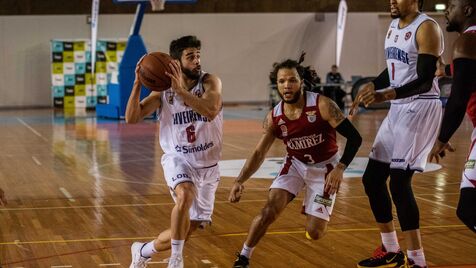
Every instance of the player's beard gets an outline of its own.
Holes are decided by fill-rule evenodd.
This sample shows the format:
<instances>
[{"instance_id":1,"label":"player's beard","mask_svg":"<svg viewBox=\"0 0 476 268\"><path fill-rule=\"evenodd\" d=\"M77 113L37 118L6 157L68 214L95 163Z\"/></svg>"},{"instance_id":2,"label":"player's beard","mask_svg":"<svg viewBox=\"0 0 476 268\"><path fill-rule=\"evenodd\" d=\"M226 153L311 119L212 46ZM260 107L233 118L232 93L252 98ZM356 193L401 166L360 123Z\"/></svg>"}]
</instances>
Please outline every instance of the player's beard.
<instances>
[{"instance_id":1,"label":"player's beard","mask_svg":"<svg viewBox=\"0 0 476 268\"><path fill-rule=\"evenodd\" d=\"M391 13L391 18L394 19L400 18L400 14L398 13L394 13L396 14Z\"/></svg>"},{"instance_id":2,"label":"player's beard","mask_svg":"<svg viewBox=\"0 0 476 268\"><path fill-rule=\"evenodd\" d=\"M287 103L288 104L293 104L298 102L301 96L301 90L298 91L294 93L292 99L290 100L285 100L283 94L281 94L281 91L280 93L278 89L278 93L283 102Z\"/></svg>"},{"instance_id":3,"label":"player's beard","mask_svg":"<svg viewBox=\"0 0 476 268\"><path fill-rule=\"evenodd\" d=\"M455 32L459 30L459 29L458 25L447 18L446 17L447 22L446 29L447 32Z\"/></svg>"},{"instance_id":4,"label":"player's beard","mask_svg":"<svg viewBox=\"0 0 476 268\"><path fill-rule=\"evenodd\" d=\"M395 11L392 12L392 8L391 6L390 15L392 19L396 19L401 17L401 14L399 9L395 8Z\"/></svg>"},{"instance_id":5,"label":"player's beard","mask_svg":"<svg viewBox=\"0 0 476 268\"><path fill-rule=\"evenodd\" d=\"M181 65L182 71L186 77L192 80L196 80L199 79L200 75L201 71L200 73L201 68L199 67L193 70L187 69L182 66Z\"/></svg>"}]
</instances>

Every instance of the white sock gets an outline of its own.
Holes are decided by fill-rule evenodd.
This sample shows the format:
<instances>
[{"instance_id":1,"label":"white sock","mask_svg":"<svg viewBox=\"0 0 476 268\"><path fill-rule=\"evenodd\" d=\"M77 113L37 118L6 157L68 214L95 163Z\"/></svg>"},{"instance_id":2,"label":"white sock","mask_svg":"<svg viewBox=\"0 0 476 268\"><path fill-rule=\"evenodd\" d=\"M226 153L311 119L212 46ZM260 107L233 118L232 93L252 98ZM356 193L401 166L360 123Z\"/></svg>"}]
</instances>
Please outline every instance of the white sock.
<instances>
[{"instance_id":1,"label":"white sock","mask_svg":"<svg viewBox=\"0 0 476 268\"><path fill-rule=\"evenodd\" d=\"M175 255L182 256L183 249L185 241L186 240L177 240L171 239L171 255Z\"/></svg>"},{"instance_id":2,"label":"white sock","mask_svg":"<svg viewBox=\"0 0 476 268\"><path fill-rule=\"evenodd\" d=\"M426 262L423 250L423 248L421 248L417 250L407 250L407 256L417 265L423 267L427 267Z\"/></svg>"},{"instance_id":3,"label":"white sock","mask_svg":"<svg viewBox=\"0 0 476 268\"><path fill-rule=\"evenodd\" d=\"M249 247L245 244L244 244L242 249L240 255L242 255L249 259L250 259L251 256L254 249L254 247Z\"/></svg>"},{"instance_id":4,"label":"white sock","mask_svg":"<svg viewBox=\"0 0 476 268\"><path fill-rule=\"evenodd\" d=\"M142 248L140 253L142 257L150 258L153 254L157 253L157 252L154 245L154 240L150 242L145 244Z\"/></svg>"},{"instance_id":5,"label":"white sock","mask_svg":"<svg viewBox=\"0 0 476 268\"><path fill-rule=\"evenodd\" d=\"M387 252L391 252L395 253L399 251L400 249L397 236L396 231L392 231L394 232L385 233L381 233L381 236L382 242Z\"/></svg>"}]
</instances>

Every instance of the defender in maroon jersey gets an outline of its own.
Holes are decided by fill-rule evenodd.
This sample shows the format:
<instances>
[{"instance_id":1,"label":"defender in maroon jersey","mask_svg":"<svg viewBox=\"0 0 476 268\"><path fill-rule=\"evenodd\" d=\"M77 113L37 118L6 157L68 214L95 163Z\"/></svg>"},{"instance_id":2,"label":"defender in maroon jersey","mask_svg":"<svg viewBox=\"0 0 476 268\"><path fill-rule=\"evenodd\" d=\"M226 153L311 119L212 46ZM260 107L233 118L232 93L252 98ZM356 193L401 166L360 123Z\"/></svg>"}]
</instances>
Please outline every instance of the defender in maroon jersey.
<instances>
[{"instance_id":1,"label":"defender in maroon jersey","mask_svg":"<svg viewBox=\"0 0 476 268\"><path fill-rule=\"evenodd\" d=\"M476 171L475 167L476 159L476 150L475 146L476 140L476 49L476 0L449 0L447 9L445 13L447 21L447 31L461 33L454 43L452 68L446 68L449 75L453 75L453 82L450 96L447 103L443 118L439 136L430 154L430 161L434 159L439 163L440 156L444 156L446 150L455 151L448 142L463 120L466 112L473 123L474 128L472 133L470 153L466 162L460 186L460 197L457 210L457 215L462 222L472 231L476 233Z\"/></svg>"},{"instance_id":2,"label":"defender in maroon jersey","mask_svg":"<svg viewBox=\"0 0 476 268\"><path fill-rule=\"evenodd\" d=\"M272 80L276 81L279 94L282 100L273 110L269 112L264 122L264 133L252 154L247 160L232 188L229 197L230 202L239 202L244 188L243 184L255 173L262 163L275 138L282 139L287 149L287 153L284 164L270 188L267 202L259 215L252 221L248 236L240 253L233 267L248 267L252 251L268 228L285 208L302 189L306 186L304 205L304 211L307 216L306 225L306 238L316 240L325 234L336 196L345 169L350 163L357 152L362 140L361 136L335 103L327 97L311 92L303 91L303 80L305 68L295 61L287 60L274 65L274 69L271 73ZM342 157L339 156L336 141L336 130L347 139L346 146Z\"/></svg>"}]
</instances>

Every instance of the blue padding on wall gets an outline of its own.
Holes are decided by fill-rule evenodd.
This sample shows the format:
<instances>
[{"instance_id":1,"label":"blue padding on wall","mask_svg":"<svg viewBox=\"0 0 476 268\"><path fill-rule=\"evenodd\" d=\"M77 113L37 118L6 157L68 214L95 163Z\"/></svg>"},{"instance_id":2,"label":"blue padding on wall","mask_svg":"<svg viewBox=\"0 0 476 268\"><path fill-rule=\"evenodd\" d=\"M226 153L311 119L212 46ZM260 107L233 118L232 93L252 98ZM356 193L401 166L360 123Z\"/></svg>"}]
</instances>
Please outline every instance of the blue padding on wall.
<instances>
[{"instance_id":1,"label":"blue padding on wall","mask_svg":"<svg viewBox=\"0 0 476 268\"><path fill-rule=\"evenodd\" d=\"M121 62L119 68L118 84L108 84L107 89L109 97L108 99L108 103L102 104L98 103L96 110L97 117L104 117L122 119L125 117L125 112L128 100L131 92L135 77L135 68L138 61L141 57L147 53L145 45L140 35L131 35L128 40L126 48ZM141 99L142 99L149 95L149 91L143 87L141 91Z\"/></svg>"}]
</instances>

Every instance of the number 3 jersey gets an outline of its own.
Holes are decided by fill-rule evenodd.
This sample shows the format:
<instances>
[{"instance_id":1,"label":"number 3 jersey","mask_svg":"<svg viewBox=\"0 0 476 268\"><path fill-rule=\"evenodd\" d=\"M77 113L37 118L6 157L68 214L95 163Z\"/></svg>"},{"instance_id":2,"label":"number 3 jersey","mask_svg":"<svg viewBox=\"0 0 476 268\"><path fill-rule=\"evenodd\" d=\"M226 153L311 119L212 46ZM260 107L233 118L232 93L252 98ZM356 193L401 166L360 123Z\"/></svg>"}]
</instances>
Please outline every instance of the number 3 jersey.
<instances>
[{"instance_id":1,"label":"number 3 jersey","mask_svg":"<svg viewBox=\"0 0 476 268\"><path fill-rule=\"evenodd\" d=\"M160 121L159 138L161 146L165 154L180 154L195 168L199 168L208 167L217 164L221 157L222 141L223 117L222 109L215 118L211 120L199 114L190 107L170 88L162 92L161 99L161 107L158 112L158 120ZM202 72L196 86L190 90L192 94L200 98L204 93L203 80L207 73Z\"/></svg>"},{"instance_id":2,"label":"number 3 jersey","mask_svg":"<svg viewBox=\"0 0 476 268\"><path fill-rule=\"evenodd\" d=\"M306 104L299 118L291 121L284 113L283 109L285 104L281 101L275 106L272 113L273 127L277 138L282 139L286 147L288 155L295 158L304 163L309 164L319 163L329 159L338 153L338 148L336 142L336 131L329 123L322 118L318 107L319 99L319 94L311 92L304 91Z\"/></svg>"}]
</instances>

